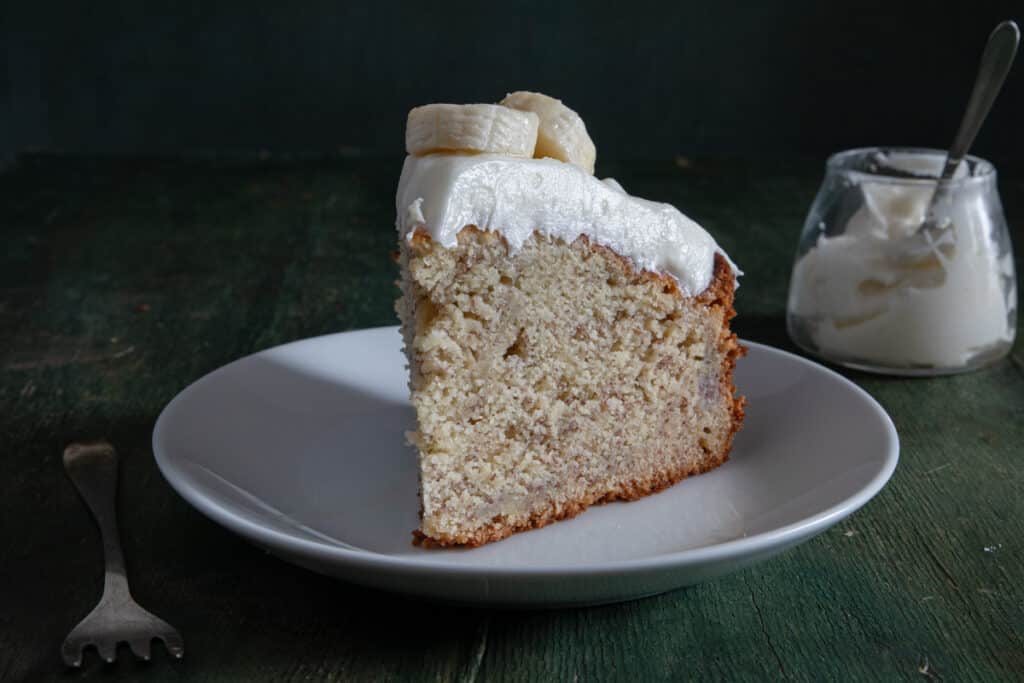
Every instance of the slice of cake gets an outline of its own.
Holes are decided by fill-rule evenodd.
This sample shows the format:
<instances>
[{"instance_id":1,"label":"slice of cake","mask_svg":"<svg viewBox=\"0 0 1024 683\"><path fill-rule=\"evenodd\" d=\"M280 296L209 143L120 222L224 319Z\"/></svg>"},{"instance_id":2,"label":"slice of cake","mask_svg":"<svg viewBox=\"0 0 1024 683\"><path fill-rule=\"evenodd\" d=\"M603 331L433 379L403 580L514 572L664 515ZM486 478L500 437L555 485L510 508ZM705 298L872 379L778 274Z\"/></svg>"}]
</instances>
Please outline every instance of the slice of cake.
<instances>
[{"instance_id":1,"label":"slice of cake","mask_svg":"<svg viewBox=\"0 0 1024 683\"><path fill-rule=\"evenodd\" d=\"M513 93L499 105L428 105L410 111L407 129L407 152L397 195L402 293L398 303L418 428L408 436L419 452L421 523L415 539L429 545L478 545L577 514L593 503L639 498L724 463L743 417L743 399L736 397L732 377L735 360L743 351L731 330L735 269L707 233L673 207L629 196L614 180L593 177L595 151L581 119L557 100L533 93Z\"/></svg>"}]
</instances>

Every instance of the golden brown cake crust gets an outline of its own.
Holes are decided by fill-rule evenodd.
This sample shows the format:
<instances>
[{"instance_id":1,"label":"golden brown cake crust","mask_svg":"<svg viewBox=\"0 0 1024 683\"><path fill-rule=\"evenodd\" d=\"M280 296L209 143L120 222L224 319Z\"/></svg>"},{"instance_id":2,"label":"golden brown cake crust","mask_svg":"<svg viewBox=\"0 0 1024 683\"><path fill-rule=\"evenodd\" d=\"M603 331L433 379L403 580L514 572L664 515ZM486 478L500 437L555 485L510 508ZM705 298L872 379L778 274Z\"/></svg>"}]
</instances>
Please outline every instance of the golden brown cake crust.
<instances>
[{"instance_id":1,"label":"golden brown cake crust","mask_svg":"<svg viewBox=\"0 0 1024 683\"><path fill-rule=\"evenodd\" d=\"M528 522L517 526L510 526L501 517L497 518L488 526L478 530L466 540L461 539L428 537L418 530L413 531L413 544L430 548L455 547L475 547L491 542L500 540L518 532L540 528L554 522L575 517L592 505L618 501L630 501L639 499L667 488L689 477L709 471L723 464L730 457L727 449L714 459L706 459L699 466L684 469L643 481L631 481L614 491L592 500L579 500L557 506L553 505L548 509L532 515ZM742 420L742 406L739 406L739 419ZM739 428L739 424L734 424L733 435Z\"/></svg>"},{"instance_id":2,"label":"golden brown cake crust","mask_svg":"<svg viewBox=\"0 0 1024 683\"><path fill-rule=\"evenodd\" d=\"M424 547L477 546L506 538L514 533L539 528L557 521L574 517L593 505L607 502L635 500L662 490L684 479L716 468L728 460L734 436L740 428L744 417L745 397L736 396L733 374L736 360L747 352L729 326L729 321L736 315L733 307L735 282L731 267L721 254L715 254L713 279L704 292L690 300L703 306L724 308L724 319L717 344L723 358L719 389L731 398L731 429L719 453L711 453L705 449L695 462L673 471L659 473L649 478L625 482L612 491L596 495L591 498L551 504L548 508L535 512L524 522L512 525L500 514L488 524L467 535L456 537L438 534L428 537L418 530L413 532L413 543ZM612 256L632 275L661 281L666 291L683 300L687 298L679 291L676 281L669 276L646 272L638 273L629 260L604 247L591 243L584 237L591 249ZM413 235L413 243L431 239L428 234L419 231ZM473 226L464 230L481 232Z\"/></svg>"}]
</instances>

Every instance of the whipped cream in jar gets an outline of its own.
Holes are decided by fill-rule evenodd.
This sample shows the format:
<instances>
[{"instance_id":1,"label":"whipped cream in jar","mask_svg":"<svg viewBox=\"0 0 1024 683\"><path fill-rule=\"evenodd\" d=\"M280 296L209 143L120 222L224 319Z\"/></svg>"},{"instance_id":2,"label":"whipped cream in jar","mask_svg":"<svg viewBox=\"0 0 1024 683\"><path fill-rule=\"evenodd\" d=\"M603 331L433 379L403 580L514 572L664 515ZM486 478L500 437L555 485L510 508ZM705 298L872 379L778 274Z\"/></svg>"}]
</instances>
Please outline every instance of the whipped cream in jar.
<instances>
[{"instance_id":1,"label":"whipped cream in jar","mask_svg":"<svg viewBox=\"0 0 1024 683\"><path fill-rule=\"evenodd\" d=\"M1015 340L1017 303L1016 280L1009 234L997 189L995 167L981 158L967 157L932 209L935 228L922 231L945 157L944 151L912 148L867 148L841 152L828 159L825 178L807 218L798 247L790 284L786 318L789 334L798 346L827 360L858 369L900 375L939 375L975 369L1005 357Z\"/></svg>"}]
</instances>

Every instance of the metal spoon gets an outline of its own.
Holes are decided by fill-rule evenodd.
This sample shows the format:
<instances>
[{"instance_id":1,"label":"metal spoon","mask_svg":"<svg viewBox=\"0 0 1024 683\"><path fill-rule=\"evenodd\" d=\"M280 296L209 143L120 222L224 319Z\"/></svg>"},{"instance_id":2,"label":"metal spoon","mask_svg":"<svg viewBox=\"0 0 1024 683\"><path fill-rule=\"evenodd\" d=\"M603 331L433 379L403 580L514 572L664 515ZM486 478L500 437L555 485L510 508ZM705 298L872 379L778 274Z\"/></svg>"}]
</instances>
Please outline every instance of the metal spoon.
<instances>
[{"instance_id":1,"label":"metal spoon","mask_svg":"<svg viewBox=\"0 0 1024 683\"><path fill-rule=\"evenodd\" d=\"M978 73L960 126L948 153L929 206L926 219L920 230L924 231L944 227L937 225L934 213L935 206L948 194L949 183L973 143L1001 88L1012 64L1019 44L1020 32L1015 22L1008 20L999 24L990 35L983 53Z\"/></svg>"}]
</instances>

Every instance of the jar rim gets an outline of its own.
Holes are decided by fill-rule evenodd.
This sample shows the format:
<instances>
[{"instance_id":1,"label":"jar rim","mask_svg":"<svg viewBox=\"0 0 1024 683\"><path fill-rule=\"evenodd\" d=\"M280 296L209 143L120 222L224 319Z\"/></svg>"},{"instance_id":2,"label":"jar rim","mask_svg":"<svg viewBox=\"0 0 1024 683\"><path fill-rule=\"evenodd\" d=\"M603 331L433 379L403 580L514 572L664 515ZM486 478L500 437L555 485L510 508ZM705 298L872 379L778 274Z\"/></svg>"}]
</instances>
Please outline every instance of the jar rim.
<instances>
[{"instance_id":1,"label":"jar rim","mask_svg":"<svg viewBox=\"0 0 1024 683\"><path fill-rule=\"evenodd\" d=\"M898 154L922 157L938 157L944 161L948 150L923 147L897 146L878 146L847 149L830 155L826 162L826 171L842 173L858 180L898 185L925 186L935 185L937 178L908 175L897 175L851 167L850 163L859 160L869 160L874 156L880 154ZM950 185L961 186L993 181L996 174L995 166L987 160L973 155L967 155L964 160L969 163L970 173L963 177L950 180Z\"/></svg>"}]
</instances>

